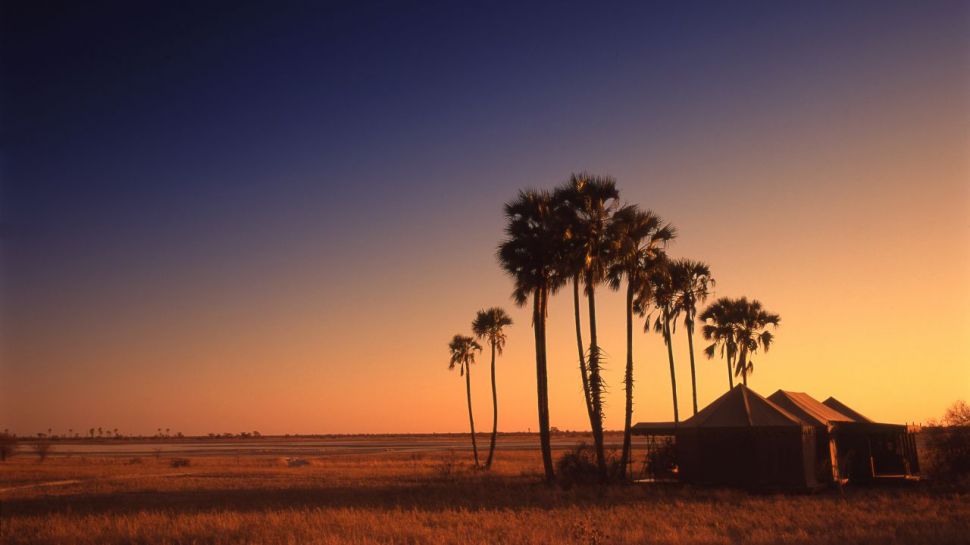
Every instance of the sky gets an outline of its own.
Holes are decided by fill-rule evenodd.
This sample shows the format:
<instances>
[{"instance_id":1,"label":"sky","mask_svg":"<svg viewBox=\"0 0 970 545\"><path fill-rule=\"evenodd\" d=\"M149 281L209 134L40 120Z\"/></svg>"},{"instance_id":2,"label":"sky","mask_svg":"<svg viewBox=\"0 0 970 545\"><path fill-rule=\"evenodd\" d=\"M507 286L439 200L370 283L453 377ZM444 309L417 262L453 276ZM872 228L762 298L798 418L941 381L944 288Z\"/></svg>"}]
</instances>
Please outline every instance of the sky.
<instances>
[{"instance_id":1,"label":"sky","mask_svg":"<svg viewBox=\"0 0 970 545\"><path fill-rule=\"evenodd\" d=\"M516 308L494 252L503 235L502 205L523 188L551 188L581 170L617 177L623 202L649 208L679 229L670 254L706 261L716 280L715 296L753 297L783 317L770 353L757 355L750 386L765 397L779 388L839 399L880 422L924 422L970 391L970 3L956 1L880 2L345 2L243 3L94 2L86 5L3 2L0 24L0 428L23 434L104 427L126 433L182 432L343 433L463 432L468 427L463 379L447 368L450 336L468 333L478 309L503 305L515 320L497 367L500 430L537 430L534 351L529 308ZM551 424L561 429L588 429L576 357L571 295L567 290L551 300L548 326ZM659 335L642 333L637 319L634 421L671 420L673 411L667 356ZM622 295L598 291L598 331L606 356L606 428L622 428L625 337ZM698 400L702 407L728 389L725 363L704 358L697 339ZM487 354L472 369L474 413L481 431L492 422ZM691 414L688 342L681 328L673 340L681 415Z\"/></svg>"}]
</instances>

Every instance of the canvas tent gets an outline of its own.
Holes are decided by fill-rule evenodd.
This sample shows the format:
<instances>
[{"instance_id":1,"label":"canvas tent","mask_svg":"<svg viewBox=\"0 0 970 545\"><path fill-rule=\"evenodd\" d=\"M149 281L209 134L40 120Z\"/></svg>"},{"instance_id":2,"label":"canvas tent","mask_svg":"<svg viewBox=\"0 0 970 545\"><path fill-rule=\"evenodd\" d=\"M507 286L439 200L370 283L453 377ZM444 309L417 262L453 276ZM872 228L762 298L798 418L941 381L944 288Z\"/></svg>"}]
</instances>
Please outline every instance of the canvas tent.
<instances>
[{"instance_id":1,"label":"canvas tent","mask_svg":"<svg viewBox=\"0 0 970 545\"><path fill-rule=\"evenodd\" d=\"M642 423L634 426L634 433L645 436L673 436L679 480L690 483L803 488L816 486L814 429L783 409L743 385L738 385L692 417L679 424L661 423Z\"/></svg>"},{"instance_id":2,"label":"canvas tent","mask_svg":"<svg viewBox=\"0 0 970 545\"><path fill-rule=\"evenodd\" d=\"M816 465L828 470L819 472L820 480L852 480L858 482L885 477L904 477L918 474L919 469L914 436L902 425L876 423L833 398L828 398L829 403L821 403L804 393L779 390L767 398L816 429L817 454Z\"/></svg>"}]
</instances>

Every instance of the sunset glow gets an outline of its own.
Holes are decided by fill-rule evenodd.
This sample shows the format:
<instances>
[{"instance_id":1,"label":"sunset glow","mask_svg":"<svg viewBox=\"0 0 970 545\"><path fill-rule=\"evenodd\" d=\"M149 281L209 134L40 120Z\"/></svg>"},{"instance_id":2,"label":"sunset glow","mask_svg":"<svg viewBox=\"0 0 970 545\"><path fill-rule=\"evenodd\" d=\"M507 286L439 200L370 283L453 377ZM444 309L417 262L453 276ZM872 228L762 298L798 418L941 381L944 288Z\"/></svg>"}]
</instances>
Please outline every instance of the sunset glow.
<instances>
[{"instance_id":1,"label":"sunset glow","mask_svg":"<svg viewBox=\"0 0 970 545\"><path fill-rule=\"evenodd\" d=\"M456 333L469 335L476 310L502 305L514 320L498 370L501 430L537 431L532 309L515 307L494 252L503 236L502 206L521 188L552 188L580 170L615 176L622 200L652 210L679 230L669 254L705 260L717 281L713 296L754 297L783 317L770 352L758 355L749 386L765 396L780 388L840 399L879 421L901 423L937 418L953 401L970 397L970 9L962 2L764 3L759 8L650 2L611 10L523 8L513 13L455 4L430 9L353 11L340 8L242 9L225 14L221 33L184 14L161 13L123 26L124 10L82 9L4 29L4 43L25 53L4 62L0 322L0 427L21 434L107 426L129 434L153 434L158 427L190 434L260 430L263 434L466 432L464 381L448 369L447 341ZM570 290L552 297L548 325L551 425L566 430L589 430L577 365ZM636 322L634 420L671 420L670 385L663 339ZM606 429L623 428L624 313L622 292L597 291L600 343L605 351ZM705 405L727 390L724 361L704 358L698 338L698 399ZM491 424L487 352L471 370L476 419ZM673 342L678 374L689 378L686 338L679 328ZM680 411L689 415L690 384L680 388Z\"/></svg>"}]
</instances>

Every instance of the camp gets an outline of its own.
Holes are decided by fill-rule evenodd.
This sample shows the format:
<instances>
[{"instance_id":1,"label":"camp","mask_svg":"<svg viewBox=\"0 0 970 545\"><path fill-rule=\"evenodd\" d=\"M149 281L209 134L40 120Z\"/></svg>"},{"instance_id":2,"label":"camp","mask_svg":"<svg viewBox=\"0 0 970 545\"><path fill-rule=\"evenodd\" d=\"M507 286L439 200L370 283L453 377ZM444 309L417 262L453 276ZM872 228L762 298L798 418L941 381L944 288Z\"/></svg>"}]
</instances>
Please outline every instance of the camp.
<instances>
[{"instance_id":1,"label":"camp","mask_svg":"<svg viewBox=\"0 0 970 545\"><path fill-rule=\"evenodd\" d=\"M835 408L845 406L830 397L831 403L824 404L805 394L780 390L767 399L743 385L738 385L714 401L695 415L681 423L651 422L635 424L633 433L647 438L647 473L656 479L667 475L685 483L808 489L829 483L867 482L877 478L908 478L919 474L913 434L905 426L875 423L846 407L845 413Z\"/></svg>"}]
</instances>

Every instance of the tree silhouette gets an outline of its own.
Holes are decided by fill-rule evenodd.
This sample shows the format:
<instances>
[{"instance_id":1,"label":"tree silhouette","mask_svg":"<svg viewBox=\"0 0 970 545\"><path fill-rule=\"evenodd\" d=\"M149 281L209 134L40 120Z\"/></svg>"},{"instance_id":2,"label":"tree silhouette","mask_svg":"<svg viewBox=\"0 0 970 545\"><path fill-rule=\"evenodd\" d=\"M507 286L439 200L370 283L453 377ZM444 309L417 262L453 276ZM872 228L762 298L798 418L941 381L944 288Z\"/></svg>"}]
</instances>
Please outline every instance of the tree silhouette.
<instances>
[{"instance_id":1,"label":"tree silhouette","mask_svg":"<svg viewBox=\"0 0 970 545\"><path fill-rule=\"evenodd\" d=\"M758 300L749 301L743 297L736 301L735 315L737 320L735 330L736 340L739 350L736 373L741 375L743 383L747 387L747 379L754 369L754 361L749 357L761 348L767 353L774 338L772 332L766 329L770 326L775 329L780 323L780 316L766 311Z\"/></svg>"},{"instance_id":2,"label":"tree silhouette","mask_svg":"<svg viewBox=\"0 0 970 545\"><path fill-rule=\"evenodd\" d=\"M675 297L676 310L685 314L684 324L687 332L690 362L693 414L697 414L698 410L693 334L697 312L697 302L703 303L708 297L710 288L715 282L712 276L708 265L702 262L688 259L677 259L670 264L671 274Z\"/></svg>"},{"instance_id":3,"label":"tree silhouette","mask_svg":"<svg viewBox=\"0 0 970 545\"><path fill-rule=\"evenodd\" d=\"M705 348L704 352L709 359L713 359L719 347L721 356L726 358L729 389L734 388L733 380L734 372L733 365L737 355L737 344L735 328L735 319L733 315L735 309L734 300L722 296L710 305L698 316L703 323L702 333L705 340L711 341L710 345Z\"/></svg>"},{"instance_id":4,"label":"tree silhouette","mask_svg":"<svg viewBox=\"0 0 970 545\"><path fill-rule=\"evenodd\" d=\"M464 375L466 380L466 391L471 434L475 465L479 466L479 461L473 416L470 383L470 366L475 360L474 350L482 351L481 347L475 340L470 337L459 335L455 335L449 345L451 356L449 365L449 369L453 369L457 366L460 371L460 375Z\"/></svg>"},{"instance_id":5,"label":"tree silhouette","mask_svg":"<svg viewBox=\"0 0 970 545\"><path fill-rule=\"evenodd\" d=\"M651 291L653 304L659 312L653 324L654 331L662 335L667 349L671 381L674 415L674 421L679 423L679 413L674 358L672 350L672 324L677 312L675 291L671 274L669 263L661 263L650 275L648 279ZM644 327L645 331L649 331L650 322L649 317Z\"/></svg>"},{"instance_id":6,"label":"tree silhouette","mask_svg":"<svg viewBox=\"0 0 970 545\"><path fill-rule=\"evenodd\" d=\"M497 426L498 418L497 395L495 365L496 361L496 353L502 354L506 340L504 328L512 325L512 321L503 308L493 307L478 312L472 324L472 329L477 338L487 341L491 348L491 378L493 409L493 428L490 441L489 452L485 465L486 469L490 469L493 459L497 436Z\"/></svg>"},{"instance_id":7,"label":"tree silhouette","mask_svg":"<svg viewBox=\"0 0 970 545\"><path fill-rule=\"evenodd\" d=\"M663 224L661 219L650 211L644 211L632 204L621 208L613 215L610 238L613 242L613 254L607 276L608 285L615 290L619 290L625 277L627 285L625 304L627 343L625 376L625 412L623 444L621 458L621 470L626 472L630 461L632 438L633 384L633 317L638 297L642 306L649 297L648 277L662 253L662 248L676 236L673 226Z\"/></svg>"},{"instance_id":8,"label":"tree silhouette","mask_svg":"<svg viewBox=\"0 0 970 545\"><path fill-rule=\"evenodd\" d=\"M619 205L619 195L614 178L581 173L572 175L566 184L556 189L555 198L557 205L563 212L559 217L565 217L565 240L574 240L583 258L582 272L589 311L590 345L587 353L589 397L593 415L591 423L599 473L601 480L607 480L607 469L603 433L603 397L604 385L601 372L602 349L598 344L595 294L597 286L605 281L613 243L609 237L611 217ZM568 259L567 263L574 263L573 259Z\"/></svg>"},{"instance_id":9,"label":"tree silhouette","mask_svg":"<svg viewBox=\"0 0 970 545\"><path fill-rule=\"evenodd\" d=\"M533 301L532 322L535 335L535 345L537 380L537 397L540 443L546 480L550 482L554 479L549 422L546 341L546 319L548 311L548 299L562 284L562 279L556 268L561 261L562 237L555 226L551 195L544 191L520 191L518 197L505 205L504 210L507 222L505 230L506 238L500 245L497 253L499 262L504 271L512 277L514 284L512 296L517 306L525 305L531 295Z\"/></svg>"}]
</instances>

